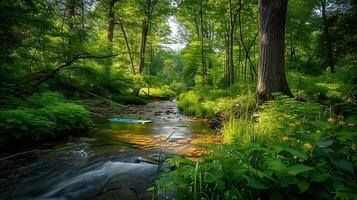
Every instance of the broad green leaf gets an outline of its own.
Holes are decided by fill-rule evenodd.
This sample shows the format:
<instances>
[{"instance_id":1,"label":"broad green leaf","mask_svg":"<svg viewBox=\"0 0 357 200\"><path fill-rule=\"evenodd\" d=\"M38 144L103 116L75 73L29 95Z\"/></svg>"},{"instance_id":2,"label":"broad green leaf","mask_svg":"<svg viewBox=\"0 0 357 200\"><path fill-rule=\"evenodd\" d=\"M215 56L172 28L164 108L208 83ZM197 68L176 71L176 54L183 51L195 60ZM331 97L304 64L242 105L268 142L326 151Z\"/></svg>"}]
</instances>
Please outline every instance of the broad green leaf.
<instances>
[{"instance_id":1,"label":"broad green leaf","mask_svg":"<svg viewBox=\"0 0 357 200\"><path fill-rule=\"evenodd\" d=\"M296 184L297 180L294 176L285 176L287 177L283 177L281 181L280 186L284 188L287 187L292 184Z\"/></svg>"},{"instance_id":2,"label":"broad green leaf","mask_svg":"<svg viewBox=\"0 0 357 200\"><path fill-rule=\"evenodd\" d=\"M298 180L297 183L300 193L302 193L306 191L306 189L307 191L309 187L309 183L302 180Z\"/></svg>"},{"instance_id":3,"label":"broad green leaf","mask_svg":"<svg viewBox=\"0 0 357 200\"><path fill-rule=\"evenodd\" d=\"M316 145L322 148L325 148L333 144L334 140L333 142L333 139L329 138L322 138L322 139L316 142Z\"/></svg>"},{"instance_id":4,"label":"broad green leaf","mask_svg":"<svg viewBox=\"0 0 357 200\"><path fill-rule=\"evenodd\" d=\"M252 187L250 188L261 189L268 189L270 188L256 178L247 176L244 176L244 177L247 181L247 186Z\"/></svg>"},{"instance_id":5,"label":"broad green leaf","mask_svg":"<svg viewBox=\"0 0 357 200\"><path fill-rule=\"evenodd\" d=\"M300 158L307 159L308 157L306 152L300 151L292 148L288 148L288 147L284 149L286 151L290 153L295 156L299 157Z\"/></svg>"},{"instance_id":6,"label":"broad green leaf","mask_svg":"<svg viewBox=\"0 0 357 200\"><path fill-rule=\"evenodd\" d=\"M332 176L326 173L322 174L320 174L312 179L312 181L317 182L322 182L331 177Z\"/></svg>"},{"instance_id":7,"label":"broad green leaf","mask_svg":"<svg viewBox=\"0 0 357 200\"><path fill-rule=\"evenodd\" d=\"M312 168L312 167L300 164L298 164L287 168L286 170L289 175L293 175L294 176L300 173L306 172L311 170L315 168Z\"/></svg>"},{"instance_id":8,"label":"broad green leaf","mask_svg":"<svg viewBox=\"0 0 357 200\"><path fill-rule=\"evenodd\" d=\"M331 160L332 163L336 166L352 174L354 173L354 171L352 163L348 162L350 161L342 160Z\"/></svg>"},{"instance_id":9,"label":"broad green leaf","mask_svg":"<svg viewBox=\"0 0 357 200\"><path fill-rule=\"evenodd\" d=\"M285 151L290 153L291 154L300 158L307 159L308 157L306 152L299 151L299 150L288 147L285 147L276 145L276 146L273 147L273 149L276 153L280 153L281 151Z\"/></svg>"},{"instance_id":10,"label":"broad green leaf","mask_svg":"<svg viewBox=\"0 0 357 200\"><path fill-rule=\"evenodd\" d=\"M274 171L278 171L278 172L282 171L286 169L286 166L279 160L270 160L267 162L268 168L269 169L270 169Z\"/></svg>"}]
</instances>

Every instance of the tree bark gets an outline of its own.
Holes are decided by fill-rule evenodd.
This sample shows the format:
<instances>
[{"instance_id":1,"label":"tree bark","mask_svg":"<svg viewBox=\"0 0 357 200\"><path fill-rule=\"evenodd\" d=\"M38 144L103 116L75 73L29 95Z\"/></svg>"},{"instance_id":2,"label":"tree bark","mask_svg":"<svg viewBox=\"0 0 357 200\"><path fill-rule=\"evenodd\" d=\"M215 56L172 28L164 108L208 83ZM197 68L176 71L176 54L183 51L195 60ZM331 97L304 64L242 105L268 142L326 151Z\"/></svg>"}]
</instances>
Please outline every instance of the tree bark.
<instances>
[{"instance_id":1,"label":"tree bark","mask_svg":"<svg viewBox=\"0 0 357 200\"><path fill-rule=\"evenodd\" d=\"M154 9L157 2L157 0L147 0L146 13L146 19L144 19L142 26L142 32L140 48L140 53L138 69L138 71L139 75L142 71L144 67L145 61L145 53L147 40L147 36L149 32L150 25Z\"/></svg>"},{"instance_id":2,"label":"tree bark","mask_svg":"<svg viewBox=\"0 0 357 200\"><path fill-rule=\"evenodd\" d=\"M200 3L200 19L201 35L201 56L202 78L202 86L206 85L205 84L206 74L206 61L204 45L204 38L203 21L203 0L201 0Z\"/></svg>"},{"instance_id":3,"label":"tree bark","mask_svg":"<svg viewBox=\"0 0 357 200\"><path fill-rule=\"evenodd\" d=\"M280 92L289 96L292 96L286 80L285 72L284 53L285 26L287 7L287 0L259 0L259 38L260 50L258 79L257 94L258 100L265 100L270 98L272 93L276 92Z\"/></svg>"},{"instance_id":4,"label":"tree bark","mask_svg":"<svg viewBox=\"0 0 357 200\"><path fill-rule=\"evenodd\" d=\"M324 40L326 48L326 62L327 64L330 68L331 73L333 73L335 72L333 55L331 39L331 37L329 33L329 25L327 20L326 11L326 0L320 0L322 9L322 14L324 33Z\"/></svg>"},{"instance_id":5,"label":"tree bark","mask_svg":"<svg viewBox=\"0 0 357 200\"><path fill-rule=\"evenodd\" d=\"M112 54L113 45L114 29L114 24L115 26L114 19L114 12L115 0L109 0L108 20L108 36L107 36L109 44L108 49L108 53L111 54ZM112 59L111 57L107 59L107 62L104 68L105 74L106 79L109 80L110 76L110 72L112 64Z\"/></svg>"},{"instance_id":6,"label":"tree bark","mask_svg":"<svg viewBox=\"0 0 357 200\"><path fill-rule=\"evenodd\" d=\"M118 23L122 31L123 36L127 47L129 59L130 59L131 68L131 72L132 74L136 74L134 64L133 57L132 55L130 46L125 29L125 28L120 18L118 19L119 23Z\"/></svg>"},{"instance_id":7,"label":"tree bark","mask_svg":"<svg viewBox=\"0 0 357 200\"><path fill-rule=\"evenodd\" d=\"M234 83L234 68L233 49L233 40L235 25L233 17L232 5L232 1L230 0L228 2L229 9L228 7L229 13L229 20L230 24L229 26L228 45L228 55L227 53L228 59L228 64L227 68L228 72L228 85L233 85Z\"/></svg>"}]
</instances>

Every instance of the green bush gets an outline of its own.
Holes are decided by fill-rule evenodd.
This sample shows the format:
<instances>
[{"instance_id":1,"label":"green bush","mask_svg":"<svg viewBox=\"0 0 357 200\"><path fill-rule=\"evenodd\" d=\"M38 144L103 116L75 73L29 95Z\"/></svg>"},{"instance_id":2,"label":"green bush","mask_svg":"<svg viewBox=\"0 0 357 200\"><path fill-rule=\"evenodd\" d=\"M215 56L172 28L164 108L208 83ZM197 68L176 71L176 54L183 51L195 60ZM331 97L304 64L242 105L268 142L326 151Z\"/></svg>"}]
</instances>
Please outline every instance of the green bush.
<instances>
[{"instance_id":1,"label":"green bush","mask_svg":"<svg viewBox=\"0 0 357 200\"><path fill-rule=\"evenodd\" d=\"M163 194L176 188L176 199L199 199L203 198L210 199L283 199L287 196L291 199L356 199L356 181L355 177L357 156L355 140L356 134L350 131L346 132L341 132L333 137L321 135L307 142L302 141L303 148L296 148L291 146L288 139L284 144L265 145L255 144L241 145L240 141L230 144L225 144L219 147L213 147L214 153L196 162L181 158L173 158L168 161L178 169L172 171L167 171L156 184L158 191Z\"/></svg>"},{"instance_id":2,"label":"green bush","mask_svg":"<svg viewBox=\"0 0 357 200\"><path fill-rule=\"evenodd\" d=\"M82 106L71 103L59 103L57 104L49 105L39 110L40 115L46 117L55 124L55 131L62 132L66 131L75 132L79 130L82 130L90 126L92 123L90 116L90 113L83 107Z\"/></svg>"},{"instance_id":3,"label":"green bush","mask_svg":"<svg viewBox=\"0 0 357 200\"><path fill-rule=\"evenodd\" d=\"M243 94L239 96L228 93L224 90L216 89L218 90L210 89L204 89L200 90L193 90L179 94L178 103L177 105L179 110L185 113L190 114L197 116L204 117L214 117L218 113L225 111L239 109L246 110L255 104L254 96L252 92L248 92Z\"/></svg>"},{"instance_id":4,"label":"green bush","mask_svg":"<svg viewBox=\"0 0 357 200\"><path fill-rule=\"evenodd\" d=\"M35 94L27 98L26 99L26 103L27 103L29 107L40 108L41 108L49 104L59 103L64 102L66 101L64 96L62 94L55 92L42 92L44 93L36 94Z\"/></svg>"},{"instance_id":5,"label":"green bush","mask_svg":"<svg viewBox=\"0 0 357 200\"><path fill-rule=\"evenodd\" d=\"M66 134L76 132L84 129L90 126L92 122L90 114L83 106L72 103L64 98L62 94L50 92L43 93L34 95L24 100L17 100L22 102L27 108L7 109L0 111L0 145L5 145L10 143L34 141L45 138L55 137L61 134Z\"/></svg>"},{"instance_id":6,"label":"green bush","mask_svg":"<svg viewBox=\"0 0 357 200\"><path fill-rule=\"evenodd\" d=\"M122 94L120 95L112 95L112 100L118 103L125 104L143 105L147 104L147 99L140 96L136 96L131 94Z\"/></svg>"},{"instance_id":7,"label":"green bush","mask_svg":"<svg viewBox=\"0 0 357 200\"><path fill-rule=\"evenodd\" d=\"M35 110L31 109L23 108L21 109L9 110L5 110L0 112L0 144L9 141L15 141L29 139L38 139L46 135L52 135L54 130L55 124L44 117L37 115Z\"/></svg>"},{"instance_id":8,"label":"green bush","mask_svg":"<svg viewBox=\"0 0 357 200\"><path fill-rule=\"evenodd\" d=\"M179 95L177 106L179 110L187 114L190 114L198 116L205 116L205 115L207 112L207 110L205 110L203 104L202 105L203 99L197 92L193 91L187 91L189 92L181 93L180 96Z\"/></svg>"}]
</instances>

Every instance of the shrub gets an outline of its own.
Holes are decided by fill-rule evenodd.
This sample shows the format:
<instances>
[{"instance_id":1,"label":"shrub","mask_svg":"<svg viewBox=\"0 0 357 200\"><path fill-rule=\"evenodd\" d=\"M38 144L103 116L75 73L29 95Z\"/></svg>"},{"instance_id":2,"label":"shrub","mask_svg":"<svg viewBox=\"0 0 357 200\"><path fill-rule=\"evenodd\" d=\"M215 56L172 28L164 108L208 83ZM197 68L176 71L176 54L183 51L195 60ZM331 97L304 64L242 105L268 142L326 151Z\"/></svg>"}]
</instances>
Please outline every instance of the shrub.
<instances>
[{"instance_id":1,"label":"shrub","mask_svg":"<svg viewBox=\"0 0 357 200\"><path fill-rule=\"evenodd\" d=\"M30 140L42 138L45 135L52 135L53 133L55 124L53 122L49 121L44 117L40 116L36 114L35 110L31 109L24 108L20 109L10 110L5 110L0 112L0 143L4 144L5 142L10 141L14 141L30 139Z\"/></svg>"},{"instance_id":2,"label":"shrub","mask_svg":"<svg viewBox=\"0 0 357 200\"><path fill-rule=\"evenodd\" d=\"M63 132L66 131L75 132L79 130L82 130L90 126L92 123L90 116L90 113L83 107L82 106L71 103L59 103L57 104L49 105L39 110L40 115L47 117L48 120L52 121L55 125L55 131Z\"/></svg>"},{"instance_id":3,"label":"shrub","mask_svg":"<svg viewBox=\"0 0 357 200\"><path fill-rule=\"evenodd\" d=\"M225 121L221 130L227 143L211 148L213 153L204 157L198 162L178 157L169 159L170 164L177 166L175 170L165 172L161 179L156 182L156 190L164 195L169 191L176 190L176 199L285 199L287 195L291 199L357 199L355 175L356 171L357 149L356 145L357 133L355 127L356 119L352 117L346 119L324 110L319 104L308 102L299 102L281 95L276 95L274 101L267 102L258 108L258 112L252 115L247 112L239 117L232 111L229 118Z\"/></svg>"},{"instance_id":4,"label":"shrub","mask_svg":"<svg viewBox=\"0 0 357 200\"><path fill-rule=\"evenodd\" d=\"M357 159L356 152L356 145L346 149L344 145L340 145L343 137L330 138L318 137L313 142L304 144L305 150L291 147L288 143L279 145L262 145L256 144L240 145L239 141L232 144L227 144L214 148L214 154L205 157L200 161L196 162L189 160L177 157L170 159L169 162L178 168L173 171L167 171L156 184L158 191L164 194L174 188L177 190L175 199L283 199L287 196L291 199L299 199L303 198L312 199L355 199L357 196L355 175L356 165L351 162Z\"/></svg>"},{"instance_id":5,"label":"shrub","mask_svg":"<svg viewBox=\"0 0 357 200\"><path fill-rule=\"evenodd\" d=\"M112 100L118 103L125 104L143 105L145 105L147 103L147 99L143 98L144 97L137 96L130 94L122 94L120 95L112 95Z\"/></svg>"},{"instance_id":6,"label":"shrub","mask_svg":"<svg viewBox=\"0 0 357 200\"><path fill-rule=\"evenodd\" d=\"M49 104L64 102L66 101L64 96L62 94L55 92L42 92L44 93L36 94L35 94L31 96L26 99L26 104L27 102L28 106L36 108L41 108Z\"/></svg>"},{"instance_id":7,"label":"shrub","mask_svg":"<svg viewBox=\"0 0 357 200\"><path fill-rule=\"evenodd\" d=\"M153 87L149 89L149 95L150 97L163 98L170 98L176 96L176 92L172 90L169 86L162 86L160 87ZM148 88L142 88L140 95L147 96L148 96ZM143 92L144 90L145 92L145 93Z\"/></svg>"},{"instance_id":8,"label":"shrub","mask_svg":"<svg viewBox=\"0 0 357 200\"><path fill-rule=\"evenodd\" d=\"M0 111L0 145L5 145L9 143L36 141L45 138L54 137L60 134L67 133L65 134L76 132L84 129L88 127L92 124L91 118L89 113L83 106L72 103L67 100L60 93L46 92L44 93L34 95L24 100L17 100L23 102L22 104L27 106L27 108L8 109Z\"/></svg>"},{"instance_id":9,"label":"shrub","mask_svg":"<svg viewBox=\"0 0 357 200\"><path fill-rule=\"evenodd\" d=\"M202 103L203 99L199 94L194 91L190 91L180 94L177 105L179 110L183 112L188 114L192 114L198 116L203 116L205 115L207 111L204 108Z\"/></svg>"}]
</instances>

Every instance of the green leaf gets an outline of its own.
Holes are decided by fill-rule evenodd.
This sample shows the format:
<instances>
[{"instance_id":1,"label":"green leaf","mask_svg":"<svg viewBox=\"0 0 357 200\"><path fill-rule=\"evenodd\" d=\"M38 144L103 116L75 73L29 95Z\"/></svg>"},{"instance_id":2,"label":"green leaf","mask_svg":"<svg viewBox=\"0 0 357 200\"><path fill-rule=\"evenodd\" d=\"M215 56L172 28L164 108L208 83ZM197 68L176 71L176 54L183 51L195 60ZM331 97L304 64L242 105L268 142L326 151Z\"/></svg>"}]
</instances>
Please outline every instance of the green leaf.
<instances>
[{"instance_id":1,"label":"green leaf","mask_svg":"<svg viewBox=\"0 0 357 200\"><path fill-rule=\"evenodd\" d=\"M312 181L317 182L322 182L331 177L332 176L326 173L322 174L320 174L312 179Z\"/></svg>"},{"instance_id":2,"label":"green leaf","mask_svg":"<svg viewBox=\"0 0 357 200\"><path fill-rule=\"evenodd\" d=\"M269 169L270 169L274 171L282 171L286 169L286 166L279 160L270 160L267 162L268 168Z\"/></svg>"},{"instance_id":3,"label":"green leaf","mask_svg":"<svg viewBox=\"0 0 357 200\"><path fill-rule=\"evenodd\" d=\"M252 187L250 188L261 189L268 189L270 188L257 179L253 177L245 176L244 177L247 181L247 186Z\"/></svg>"},{"instance_id":4,"label":"green leaf","mask_svg":"<svg viewBox=\"0 0 357 200\"><path fill-rule=\"evenodd\" d=\"M336 166L352 174L354 174L354 171L352 163L348 162L350 161L342 160L331 160L332 163Z\"/></svg>"},{"instance_id":5,"label":"green leaf","mask_svg":"<svg viewBox=\"0 0 357 200\"><path fill-rule=\"evenodd\" d=\"M307 189L308 191L309 185L310 184L302 180L298 180L297 184L300 192L301 193L305 192Z\"/></svg>"},{"instance_id":6,"label":"green leaf","mask_svg":"<svg viewBox=\"0 0 357 200\"><path fill-rule=\"evenodd\" d=\"M280 184L281 187L285 188L292 184L296 184L297 180L294 176L285 176L287 177L283 177Z\"/></svg>"},{"instance_id":7,"label":"green leaf","mask_svg":"<svg viewBox=\"0 0 357 200\"><path fill-rule=\"evenodd\" d=\"M316 145L322 148L325 148L333 144L334 140L333 142L333 139L329 138L322 138L322 139L316 142Z\"/></svg>"},{"instance_id":8,"label":"green leaf","mask_svg":"<svg viewBox=\"0 0 357 200\"><path fill-rule=\"evenodd\" d=\"M294 176L300 173L301 173L312 170L313 169L315 168L313 168L305 165L299 164L298 164L287 168L286 170L289 175L293 175Z\"/></svg>"},{"instance_id":9,"label":"green leaf","mask_svg":"<svg viewBox=\"0 0 357 200\"><path fill-rule=\"evenodd\" d=\"M300 157L298 158L308 159L307 153L305 152L294 149L288 147L284 149L286 151L290 153L295 156Z\"/></svg>"},{"instance_id":10,"label":"green leaf","mask_svg":"<svg viewBox=\"0 0 357 200\"><path fill-rule=\"evenodd\" d=\"M285 151L290 153L291 154L300 158L307 159L308 157L306 153L306 152L301 151L288 147L278 146L280 145L275 145L273 148L273 149L276 153L280 153L281 151Z\"/></svg>"}]
</instances>

